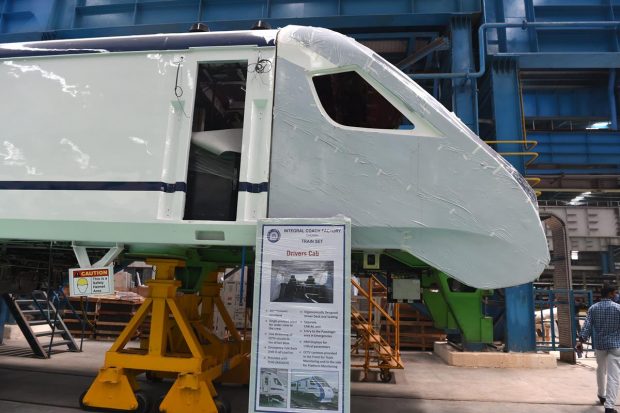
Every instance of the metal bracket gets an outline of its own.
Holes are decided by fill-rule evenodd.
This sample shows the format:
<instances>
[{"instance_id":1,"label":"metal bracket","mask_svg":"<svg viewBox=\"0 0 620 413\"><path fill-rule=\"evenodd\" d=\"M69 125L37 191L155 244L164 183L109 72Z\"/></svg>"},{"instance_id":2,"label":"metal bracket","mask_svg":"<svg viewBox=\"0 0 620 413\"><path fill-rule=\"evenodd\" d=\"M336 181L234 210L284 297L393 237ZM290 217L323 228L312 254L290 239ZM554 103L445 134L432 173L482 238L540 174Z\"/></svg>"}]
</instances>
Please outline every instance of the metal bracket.
<instances>
[{"instance_id":1,"label":"metal bracket","mask_svg":"<svg viewBox=\"0 0 620 413\"><path fill-rule=\"evenodd\" d=\"M96 268L109 266L113 261L124 249L124 245L120 243L116 243L112 246L100 245L81 245L74 241L72 243L72 247L80 268ZM105 248L109 248L107 253L99 260L92 265L87 250L89 248Z\"/></svg>"}]
</instances>

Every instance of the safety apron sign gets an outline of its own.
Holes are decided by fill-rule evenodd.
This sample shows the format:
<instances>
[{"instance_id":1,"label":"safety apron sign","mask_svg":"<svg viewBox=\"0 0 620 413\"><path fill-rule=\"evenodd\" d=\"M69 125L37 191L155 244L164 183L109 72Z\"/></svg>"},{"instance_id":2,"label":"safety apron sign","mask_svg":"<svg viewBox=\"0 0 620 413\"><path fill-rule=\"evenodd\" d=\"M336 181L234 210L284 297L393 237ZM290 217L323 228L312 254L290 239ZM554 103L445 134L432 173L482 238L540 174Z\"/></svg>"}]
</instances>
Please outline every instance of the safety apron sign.
<instances>
[{"instance_id":1,"label":"safety apron sign","mask_svg":"<svg viewBox=\"0 0 620 413\"><path fill-rule=\"evenodd\" d=\"M350 400L350 220L343 218L327 219L268 219L260 221L257 231L257 250L253 321L252 354L249 412L301 412L328 411L349 413Z\"/></svg>"},{"instance_id":2,"label":"safety apron sign","mask_svg":"<svg viewBox=\"0 0 620 413\"><path fill-rule=\"evenodd\" d=\"M71 296L86 296L108 294L114 294L114 277L113 266L96 268L69 269L69 287Z\"/></svg>"}]
</instances>

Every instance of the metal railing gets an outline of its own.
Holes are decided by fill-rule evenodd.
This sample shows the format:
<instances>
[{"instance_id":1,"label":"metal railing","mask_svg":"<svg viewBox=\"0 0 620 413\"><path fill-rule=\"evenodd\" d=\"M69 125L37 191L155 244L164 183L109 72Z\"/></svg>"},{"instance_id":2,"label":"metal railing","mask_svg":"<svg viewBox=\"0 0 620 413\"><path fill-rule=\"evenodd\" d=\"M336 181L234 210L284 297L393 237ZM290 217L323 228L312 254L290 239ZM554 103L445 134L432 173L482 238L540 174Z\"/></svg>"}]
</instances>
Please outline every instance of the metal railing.
<instances>
[{"instance_id":1,"label":"metal railing","mask_svg":"<svg viewBox=\"0 0 620 413\"><path fill-rule=\"evenodd\" d=\"M592 291L588 290L556 289L534 289L534 303L536 310L537 316L540 315L540 320L536 320L535 326L537 330L537 338L536 349L539 351L556 351L565 352L574 351L577 333L580 331L580 321L585 320L585 316L580 315L578 311L575 307L579 305L591 306L593 301L593 296ZM568 306L573 334L572 335L572 347L563 347L559 345L559 333L556 326L558 307L563 305ZM548 318L545 313L548 309Z\"/></svg>"},{"instance_id":2,"label":"metal railing","mask_svg":"<svg viewBox=\"0 0 620 413\"><path fill-rule=\"evenodd\" d=\"M620 201L586 201L582 203L580 201L579 205L573 205L569 204L570 200L540 200L538 202L539 206L548 207L555 207L553 206L562 207L581 207L585 206L590 207L603 207L616 208L620 207ZM586 189L581 189L582 192Z\"/></svg>"},{"instance_id":3,"label":"metal railing","mask_svg":"<svg viewBox=\"0 0 620 413\"><path fill-rule=\"evenodd\" d=\"M534 163L539 156L538 152L533 151L538 144L538 141L525 139L523 140L503 140L485 141L488 145L507 144L522 144L525 151L517 152L497 152L503 156L517 156L530 157L525 162L525 168L529 167L533 163ZM524 177L529 184L533 188L541 182L541 178L537 177ZM541 195L541 191L534 190L537 197Z\"/></svg>"},{"instance_id":4,"label":"metal railing","mask_svg":"<svg viewBox=\"0 0 620 413\"><path fill-rule=\"evenodd\" d=\"M531 158L526 160L525 165L526 168L532 164L539 156L539 152L534 152L533 150L538 144L538 142L533 140L496 140L494 141L485 141L488 145L507 144L522 144L525 151L515 152L497 152L503 156L526 156Z\"/></svg>"}]
</instances>

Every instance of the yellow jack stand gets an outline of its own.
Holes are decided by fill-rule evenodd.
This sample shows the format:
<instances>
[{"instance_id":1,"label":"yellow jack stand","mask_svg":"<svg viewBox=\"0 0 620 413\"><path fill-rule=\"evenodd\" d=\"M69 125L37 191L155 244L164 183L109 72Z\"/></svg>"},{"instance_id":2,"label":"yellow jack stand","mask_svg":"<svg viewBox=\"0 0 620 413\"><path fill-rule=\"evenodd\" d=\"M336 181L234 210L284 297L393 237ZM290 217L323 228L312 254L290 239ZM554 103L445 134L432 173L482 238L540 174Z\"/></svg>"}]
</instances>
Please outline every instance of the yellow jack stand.
<instances>
[{"instance_id":1,"label":"yellow jack stand","mask_svg":"<svg viewBox=\"0 0 620 413\"><path fill-rule=\"evenodd\" d=\"M107 353L103 367L89 389L80 401L84 409L112 409L147 413L152 405L146 396L139 391L135 378L138 373L147 372L176 376L176 380L159 407L161 412L172 413L221 413L226 409L222 402L213 398L217 395L212 382L224 373L241 365L248 359L246 354L231 355L223 351L206 351L195 334L194 329L218 345L220 341L202 326L198 312L198 297L194 295L177 296L177 289L181 283L174 279L175 267L185 267L184 261L166 259L146 260L157 267L156 279L149 282L150 292L148 297ZM150 337L144 341L142 348L125 349L133 334L151 312Z\"/></svg>"}]
</instances>

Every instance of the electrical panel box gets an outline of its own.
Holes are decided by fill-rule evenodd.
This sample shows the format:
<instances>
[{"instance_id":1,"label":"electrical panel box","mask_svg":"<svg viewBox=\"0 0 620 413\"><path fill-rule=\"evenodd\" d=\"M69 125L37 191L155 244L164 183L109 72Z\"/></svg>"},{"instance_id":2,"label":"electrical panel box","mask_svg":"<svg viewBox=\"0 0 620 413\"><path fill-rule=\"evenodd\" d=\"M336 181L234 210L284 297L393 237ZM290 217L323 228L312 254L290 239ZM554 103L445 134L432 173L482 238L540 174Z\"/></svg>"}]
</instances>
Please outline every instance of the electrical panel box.
<instances>
[{"instance_id":1,"label":"electrical panel box","mask_svg":"<svg viewBox=\"0 0 620 413\"><path fill-rule=\"evenodd\" d=\"M401 303L405 303L415 301L421 299L421 288L419 279L403 278L392 278L388 290L388 299L390 302Z\"/></svg>"}]
</instances>

